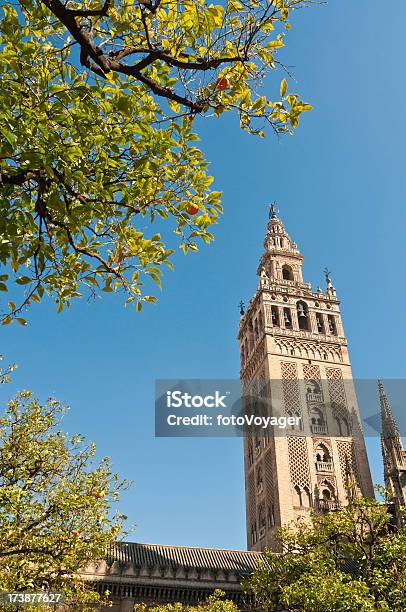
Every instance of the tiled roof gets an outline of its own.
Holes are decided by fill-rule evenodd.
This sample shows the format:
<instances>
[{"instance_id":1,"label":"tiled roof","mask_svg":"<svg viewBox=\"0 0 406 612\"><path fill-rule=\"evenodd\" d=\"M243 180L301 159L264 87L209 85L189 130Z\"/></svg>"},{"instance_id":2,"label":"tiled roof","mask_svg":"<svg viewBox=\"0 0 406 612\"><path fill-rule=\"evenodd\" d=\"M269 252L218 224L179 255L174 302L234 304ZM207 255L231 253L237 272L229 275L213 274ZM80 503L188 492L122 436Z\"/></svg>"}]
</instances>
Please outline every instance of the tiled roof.
<instances>
[{"instance_id":1,"label":"tiled roof","mask_svg":"<svg viewBox=\"0 0 406 612\"><path fill-rule=\"evenodd\" d=\"M115 544L110 550L106 560L110 563L116 561L124 563L130 563L137 567L151 567L170 568L174 569L179 567L214 570L234 571L240 574L249 573L256 569L258 561L262 559L262 554L254 551L230 550L215 549L138 543L122 542Z\"/></svg>"}]
</instances>

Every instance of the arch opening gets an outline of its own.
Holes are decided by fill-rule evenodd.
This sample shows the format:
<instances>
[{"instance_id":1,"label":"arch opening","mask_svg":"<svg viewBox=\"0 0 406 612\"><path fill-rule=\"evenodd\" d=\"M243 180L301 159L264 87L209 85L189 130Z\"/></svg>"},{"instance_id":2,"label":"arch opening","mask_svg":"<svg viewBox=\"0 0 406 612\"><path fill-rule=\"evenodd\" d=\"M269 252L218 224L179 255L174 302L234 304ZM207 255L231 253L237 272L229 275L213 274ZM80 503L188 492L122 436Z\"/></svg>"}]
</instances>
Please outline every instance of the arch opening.
<instances>
[{"instance_id":1,"label":"arch opening","mask_svg":"<svg viewBox=\"0 0 406 612\"><path fill-rule=\"evenodd\" d=\"M293 281L294 279L294 275L291 266L284 264L282 267L282 277L284 280L288 280Z\"/></svg>"}]
</instances>

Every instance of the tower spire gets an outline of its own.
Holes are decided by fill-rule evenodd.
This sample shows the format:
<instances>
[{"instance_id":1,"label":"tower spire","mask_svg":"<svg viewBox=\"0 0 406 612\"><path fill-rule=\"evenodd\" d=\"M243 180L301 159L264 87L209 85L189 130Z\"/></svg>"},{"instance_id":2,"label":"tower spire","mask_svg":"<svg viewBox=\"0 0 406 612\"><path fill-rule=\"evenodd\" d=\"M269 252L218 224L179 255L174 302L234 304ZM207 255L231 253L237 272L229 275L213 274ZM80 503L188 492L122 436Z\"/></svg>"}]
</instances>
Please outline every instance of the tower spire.
<instances>
[{"instance_id":1,"label":"tower spire","mask_svg":"<svg viewBox=\"0 0 406 612\"><path fill-rule=\"evenodd\" d=\"M394 513L396 522L398 526L402 525L404 520L400 511L401 507L406 505L406 453L403 447L402 441L398 427L392 413L382 382L378 380L378 385L381 409L381 420L382 424L381 433L381 446L384 468L384 479L386 488L392 498L392 502L394 505Z\"/></svg>"},{"instance_id":2,"label":"tower spire","mask_svg":"<svg viewBox=\"0 0 406 612\"><path fill-rule=\"evenodd\" d=\"M396 422L393 416L391 408L386 395L383 383L379 379L378 384L381 412L381 432L382 437L389 438L395 437L399 436L399 430L397 426Z\"/></svg>"}]
</instances>

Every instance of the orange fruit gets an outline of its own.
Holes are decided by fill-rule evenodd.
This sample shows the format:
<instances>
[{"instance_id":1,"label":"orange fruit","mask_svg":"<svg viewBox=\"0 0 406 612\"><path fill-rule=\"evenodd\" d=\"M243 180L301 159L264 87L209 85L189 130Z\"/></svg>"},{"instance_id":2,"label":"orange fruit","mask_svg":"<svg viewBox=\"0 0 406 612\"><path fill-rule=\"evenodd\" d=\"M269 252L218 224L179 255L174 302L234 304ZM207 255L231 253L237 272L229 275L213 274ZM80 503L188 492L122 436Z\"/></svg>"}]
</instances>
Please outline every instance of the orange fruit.
<instances>
[{"instance_id":1,"label":"orange fruit","mask_svg":"<svg viewBox=\"0 0 406 612\"><path fill-rule=\"evenodd\" d=\"M199 207L196 204L192 203L188 205L186 210L190 215L194 215L199 211Z\"/></svg>"},{"instance_id":2,"label":"orange fruit","mask_svg":"<svg viewBox=\"0 0 406 612\"><path fill-rule=\"evenodd\" d=\"M218 78L216 85L216 89L219 90L224 90L229 88L230 87L230 83L228 78L225 76L221 76L223 77Z\"/></svg>"}]
</instances>

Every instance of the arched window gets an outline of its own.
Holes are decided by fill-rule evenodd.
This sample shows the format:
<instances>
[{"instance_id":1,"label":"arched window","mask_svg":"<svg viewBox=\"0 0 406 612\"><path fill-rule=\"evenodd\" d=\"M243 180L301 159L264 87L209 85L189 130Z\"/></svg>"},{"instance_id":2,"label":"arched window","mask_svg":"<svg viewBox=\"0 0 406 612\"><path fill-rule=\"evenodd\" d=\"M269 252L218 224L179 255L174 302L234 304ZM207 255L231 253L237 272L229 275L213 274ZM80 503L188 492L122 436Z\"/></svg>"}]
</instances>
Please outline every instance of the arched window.
<instances>
[{"instance_id":1,"label":"arched window","mask_svg":"<svg viewBox=\"0 0 406 612\"><path fill-rule=\"evenodd\" d=\"M297 310L297 314L299 326L299 329L304 330L308 330L309 328L309 318L308 307L306 303L302 301L298 301L296 306Z\"/></svg>"},{"instance_id":2,"label":"arched window","mask_svg":"<svg viewBox=\"0 0 406 612\"><path fill-rule=\"evenodd\" d=\"M258 516L259 536L261 538L265 536L266 526L266 518L264 506L260 506Z\"/></svg>"},{"instance_id":3,"label":"arched window","mask_svg":"<svg viewBox=\"0 0 406 612\"><path fill-rule=\"evenodd\" d=\"M283 279L293 281L294 279L293 271L291 267L289 265L285 264L282 267L282 275Z\"/></svg>"},{"instance_id":4,"label":"arched window","mask_svg":"<svg viewBox=\"0 0 406 612\"><path fill-rule=\"evenodd\" d=\"M278 309L275 305L271 307L272 325L275 326L279 327L279 314Z\"/></svg>"},{"instance_id":5,"label":"arched window","mask_svg":"<svg viewBox=\"0 0 406 612\"><path fill-rule=\"evenodd\" d=\"M329 488L323 488L322 491L322 499L326 500L330 500L331 498L331 492Z\"/></svg>"},{"instance_id":6,"label":"arched window","mask_svg":"<svg viewBox=\"0 0 406 612\"><path fill-rule=\"evenodd\" d=\"M323 317L321 313L316 313L316 322L318 333L324 334L325 333Z\"/></svg>"},{"instance_id":7,"label":"arched window","mask_svg":"<svg viewBox=\"0 0 406 612\"><path fill-rule=\"evenodd\" d=\"M321 499L326 500L333 500L335 497L335 491L333 486L328 480L324 480L321 484L320 489L320 495Z\"/></svg>"},{"instance_id":8,"label":"arched window","mask_svg":"<svg viewBox=\"0 0 406 612\"><path fill-rule=\"evenodd\" d=\"M286 328L291 328L292 326L292 320L290 308L284 308L284 323Z\"/></svg>"},{"instance_id":9,"label":"arched window","mask_svg":"<svg viewBox=\"0 0 406 612\"><path fill-rule=\"evenodd\" d=\"M262 437L259 436L255 437L255 451L256 455L259 455L261 451L261 438ZM255 409L252 409L254 413L255 415ZM259 469L260 471L260 468Z\"/></svg>"},{"instance_id":10,"label":"arched window","mask_svg":"<svg viewBox=\"0 0 406 612\"><path fill-rule=\"evenodd\" d=\"M308 508L312 507L311 506L311 498L309 489L306 487L304 487L302 493L302 503L303 507Z\"/></svg>"},{"instance_id":11,"label":"arched window","mask_svg":"<svg viewBox=\"0 0 406 612\"><path fill-rule=\"evenodd\" d=\"M336 326L335 317L332 315L328 315L328 325L330 333L334 335L337 335L337 330Z\"/></svg>"},{"instance_id":12,"label":"arched window","mask_svg":"<svg viewBox=\"0 0 406 612\"><path fill-rule=\"evenodd\" d=\"M318 383L314 380L308 380L306 383L306 388L307 400L310 401L319 401L321 402L323 400L322 395L320 384Z\"/></svg>"},{"instance_id":13,"label":"arched window","mask_svg":"<svg viewBox=\"0 0 406 612\"><path fill-rule=\"evenodd\" d=\"M335 511L339 507L336 498L334 486L329 481L325 480L320 484L318 500L318 507L321 512Z\"/></svg>"},{"instance_id":14,"label":"arched window","mask_svg":"<svg viewBox=\"0 0 406 612\"><path fill-rule=\"evenodd\" d=\"M263 479L262 468L260 467L258 467L257 474L257 487L258 493L262 492L263 488Z\"/></svg>"},{"instance_id":15,"label":"arched window","mask_svg":"<svg viewBox=\"0 0 406 612\"><path fill-rule=\"evenodd\" d=\"M300 487L297 484L294 488L293 493L294 501L293 505L296 507L302 507L302 496Z\"/></svg>"},{"instance_id":16,"label":"arched window","mask_svg":"<svg viewBox=\"0 0 406 612\"><path fill-rule=\"evenodd\" d=\"M257 542L257 527L255 522L252 526L251 531L251 536L252 544L256 544Z\"/></svg>"},{"instance_id":17,"label":"arched window","mask_svg":"<svg viewBox=\"0 0 406 612\"><path fill-rule=\"evenodd\" d=\"M315 451L315 455L316 463L323 463L321 464L331 463L331 458L330 453L327 447L323 444L319 444L316 448Z\"/></svg>"},{"instance_id":18,"label":"arched window","mask_svg":"<svg viewBox=\"0 0 406 612\"><path fill-rule=\"evenodd\" d=\"M254 457L252 444L250 443L248 447L248 457L249 465L253 465L254 461Z\"/></svg>"},{"instance_id":19,"label":"arched window","mask_svg":"<svg viewBox=\"0 0 406 612\"><path fill-rule=\"evenodd\" d=\"M274 506L272 503L271 506L268 512L268 527L272 527L275 525L275 521Z\"/></svg>"},{"instance_id":20,"label":"arched window","mask_svg":"<svg viewBox=\"0 0 406 612\"><path fill-rule=\"evenodd\" d=\"M317 425L322 425L324 424L324 420L322 411L318 408L313 406L310 412L310 420L312 424Z\"/></svg>"},{"instance_id":21,"label":"arched window","mask_svg":"<svg viewBox=\"0 0 406 612\"><path fill-rule=\"evenodd\" d=\"M323 413L320 409L316 407L312 407L309 414L312 433L319 434L326 434L326 426Z\"/></svg>"},{"instance_id":22,"label":"arched window","mask_svg":"<svg viewBox=\"0 0 406 612\"><path fill-rule=\"evenodd\" d=\"M347 419L343 418L335 417L335 419L337 426L338 434L341 436L347 436L351 435L350 431L350 427Z\"/></svg>"}]
</instances>

